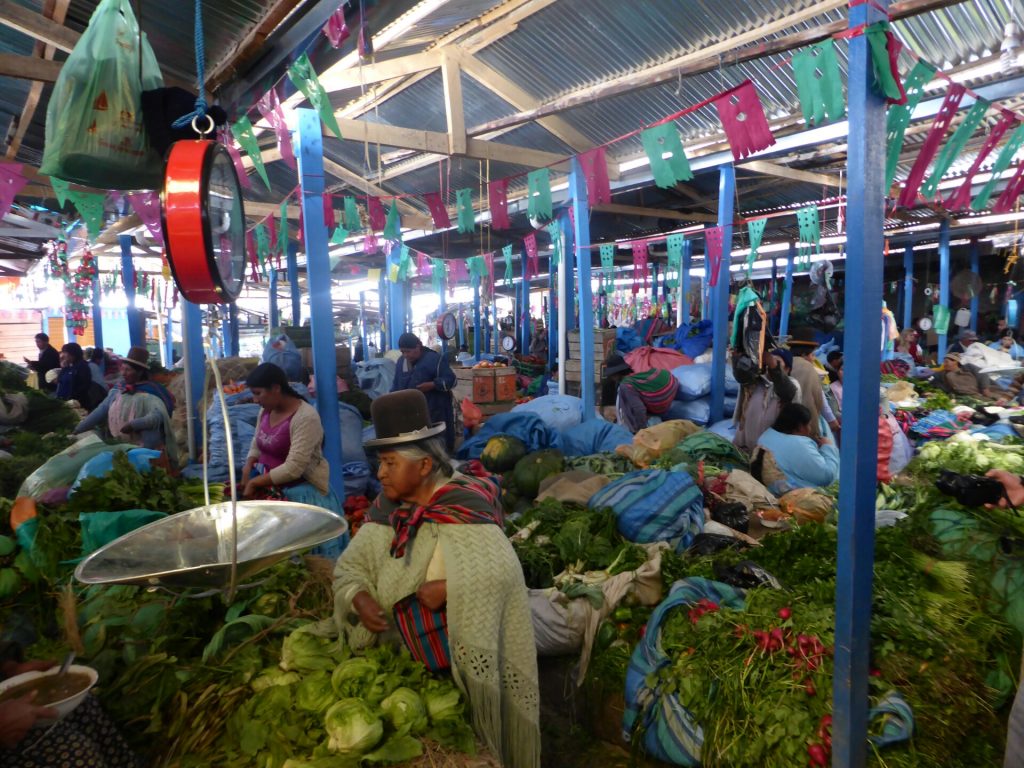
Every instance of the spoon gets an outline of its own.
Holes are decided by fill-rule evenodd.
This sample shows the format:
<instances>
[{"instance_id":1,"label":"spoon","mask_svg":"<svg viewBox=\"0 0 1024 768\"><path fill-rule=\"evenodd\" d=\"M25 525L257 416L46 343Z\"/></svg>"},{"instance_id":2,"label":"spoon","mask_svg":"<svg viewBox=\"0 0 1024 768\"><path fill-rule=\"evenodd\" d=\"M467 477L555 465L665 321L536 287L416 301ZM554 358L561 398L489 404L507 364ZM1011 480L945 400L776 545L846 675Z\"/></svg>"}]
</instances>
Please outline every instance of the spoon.
<instances>
[{"instance_id":1,"label":"spoon","mask_svg":"<svg viewBox=\"0 0 1024 768\"><path fill-rule=\"evenodd\" d=\"M76 656L75 652L71 651L64 660L56 676L57 677L61 677L65 675L72 664Z\"/></svg>"}]
</instances>

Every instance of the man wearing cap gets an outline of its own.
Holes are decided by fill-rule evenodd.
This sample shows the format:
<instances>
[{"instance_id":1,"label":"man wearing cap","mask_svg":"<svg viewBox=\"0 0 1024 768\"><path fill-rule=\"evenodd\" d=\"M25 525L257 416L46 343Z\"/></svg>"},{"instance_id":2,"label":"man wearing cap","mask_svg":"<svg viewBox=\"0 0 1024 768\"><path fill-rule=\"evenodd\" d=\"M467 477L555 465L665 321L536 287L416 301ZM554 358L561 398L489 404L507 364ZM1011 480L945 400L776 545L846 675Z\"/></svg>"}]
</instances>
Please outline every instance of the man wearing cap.
<instances>
[{"instance_id":1,"label":"man wearing cap","mask_svg":"<svg viewBox=\"0 0 1024 768\"><path fill-rule=\"evenodd\" d=\"M397 363L391 392L414 389L424 392L432 420L445 425L444 441L447 449L450 453L454 448L454 411L451 391L457 381L446 357L432 350L425 348L418 337L412 333L406 332L400 336L398 344L402 357Z\"/></svg>"},{"instance_id":2,"label":"man wearing cap","mask_svg":"<svg viewBox=\"0 0 1024 768\"><path fill-rule=\"evenodd\" d=\"M38 385L40 389L54 391L56 387L56 381L50 382L46 380L46 373L51 370L59 369L61 366L60 357L57 349L50 344L49 336L44 333L37 333L35 337L35 343L39 353L37 361L32 361L27 356L23 358L28 367L37 373L38 379Z\"/></svg>"},{"instance_id":3,"label":"man wearing cap","mask_svg":"<svg viewBox=\"0 0 1024 768\"><path fill-rule=\"evenodd\" d=\"M978 336L976 332L968 328L961 330L958 336L958 340L948 347L947 352L961 354L966 351L968 347L978 341Z\"/></svg>"},{"instance_id":4,"label":"man wearing cap","mask_svg":"<svg viewBox=\"0 0 1024 768\"><path fill-rule=\"evenodd\" d=\"M988 376L977 372L972 367L961 365L961 354L954 352L948 352L944 358L942 370L935 375L932 381L939 387L951 395L957 395L979 399L991 399L995 400L1001 397L1001 391L994 388Z\"/></svg>"},{"instance_id":5,"label":"man wearing cap","mask_svg":"<svg viewBox=\"0 0 1024 768\"><path fill-rule=\"evenodd\" d=\"M679 383L669 370L654 369L635 374L620 354L612 354L605 360L601 403L602 407L615 406L617 420L634 434L647 426L650 415L662 416L669 410L679 389Z\"/></svg>"}]
</instances>

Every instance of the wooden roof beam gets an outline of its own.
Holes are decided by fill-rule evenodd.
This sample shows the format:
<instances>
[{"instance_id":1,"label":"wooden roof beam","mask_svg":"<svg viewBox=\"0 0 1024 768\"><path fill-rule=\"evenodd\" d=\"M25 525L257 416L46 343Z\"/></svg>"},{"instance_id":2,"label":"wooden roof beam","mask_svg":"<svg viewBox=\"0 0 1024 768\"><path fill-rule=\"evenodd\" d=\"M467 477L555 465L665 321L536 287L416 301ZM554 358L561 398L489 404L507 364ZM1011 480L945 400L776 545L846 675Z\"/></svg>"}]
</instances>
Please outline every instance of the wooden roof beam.
<instances>
[{"instance_id":1,"label":"wooden roof beam","mask_svg":"<svg viewBox=\"0 0 1024 768\"><path fill-rule=\"evenodd\" d=\"M70 53L80 38L81 34L41 14L28 9L12 0L0 0L0 23L8 27L58 49Z\"/></svg>"},{"instance_id":2,"label":"wooden roof beam","mask_svg":"<svg viewBox=\"0 0 1024 768\"><path fill-rule=\"evenodd\" d=\"M420 73L428 74L442 66L443 53L441 49L433 49L380 62L364 63L337 73L326 73L320 81L326 92L331 93L364 86Z\"/></svg>"},{"instance_id":3,"label":"wooden roof beam","mask_svg":"<svg viewBox=\"0 0 1024 768\"><path fill-rule=\"evenodd\" d=\"M55 83L62 65L57 62L44 60L36 57L5 53L0 53L0 76L35 81L32 88L38 84L40 91L43 83ZM31 97L32 89L29 94Z\"/></svg>"},{"instance_id":4,"label":"wooden roof beam","mask_svg":"<svg viewBox=\"0 0 1024 768\"><path fill-rule=\"evenodd\" d=\"M595 204L591 206L593 211L598 212L643 217L653 217L686 222L695 222L710 223L717 222L717 216L709 213L689 212L668 209L656 208L608 203L609 204Z\"/></svg>"},{"instance_id":5,"label":"wooden roof beam","mask_svg":"<svg viewBox=\"0 0 1024 768\"><path fill-rule=\"evenodd\" d=\"M262 19L250 29L240 41L223 55L211 68L206 80L205 87L211 92L215 91L230 79L238 74L259 55L267 39L290 14L302 4L304 0L276 0L267 9Z\"/></svg>"},{"instance_id":6,"label":"wooden roof beam","mask_svg":"<svg viewBox=\"0 0 1024 768\"><path fill-rule=\"evenodd\" d=\"M845 189L846 183L837 176L833 176L826 174L796 169L766 161L756 160L743 162L737 167L766 175L797 181Z\"/></svg>"},{"instance_id":7,"label":"wooden roof beam","mask_svg":"<svg viewBox=\"0 0 1024 768\"><path fill-rule=\"evenodd\" d=\"M466 133L461 75L460 57L456 51L446 50L442 57L441 70L443 82L444 103L448 136L448 151L450 155L466 154Z\"/></svg>"}]
</instances>

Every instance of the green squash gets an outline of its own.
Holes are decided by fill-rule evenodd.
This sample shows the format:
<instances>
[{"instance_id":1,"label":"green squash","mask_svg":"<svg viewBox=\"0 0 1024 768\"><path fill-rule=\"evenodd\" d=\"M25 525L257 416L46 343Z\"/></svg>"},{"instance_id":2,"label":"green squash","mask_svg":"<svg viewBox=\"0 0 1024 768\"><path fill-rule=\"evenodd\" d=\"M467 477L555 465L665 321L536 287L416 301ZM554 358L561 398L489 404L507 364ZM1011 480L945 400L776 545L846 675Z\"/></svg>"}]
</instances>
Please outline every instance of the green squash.
<instances>
[{"instance_id":1,"label":"green squash","mask_svg":"<svg viewBox=\"0 0 1024 768\"><path fill-rule=\"evenodd\" d=\"M527 455L526 445L519 439L510 435L496 435L488 440L481 456L481 461L486 469L495 473L504 473L513 469L520 460Z\"/></svg>"},{"instance_id":2,"label":"green squash","mask_svg":"<svg viewBox=\"0 0 1024 768\"><path fill-rule=\"evenodd\" d=\"M513 471L513 476L517 490L522 497L531 500L535 499L539 491L540 484L548 476L562 472L564 468L564 456L559 450L548 449L529 454L517 462Z\"/></svg>"}]
</instances>

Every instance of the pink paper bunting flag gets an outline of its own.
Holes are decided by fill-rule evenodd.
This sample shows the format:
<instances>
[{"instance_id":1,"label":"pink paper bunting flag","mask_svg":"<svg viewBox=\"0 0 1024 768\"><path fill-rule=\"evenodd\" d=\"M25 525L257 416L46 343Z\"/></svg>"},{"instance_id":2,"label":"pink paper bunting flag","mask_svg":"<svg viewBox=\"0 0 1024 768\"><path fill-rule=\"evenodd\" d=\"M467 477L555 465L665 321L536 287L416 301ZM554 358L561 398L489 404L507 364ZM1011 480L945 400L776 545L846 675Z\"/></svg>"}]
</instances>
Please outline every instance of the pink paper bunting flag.
<instances>
[{"instance_id":1,"label":"pink paper bunting flag","mask_svg":"<svg viewBox=\"0 0 1024 768\"><path fill-rule=\"evenodd\" d=\"M138 216L154 239L162 244L163 240L161 216L161 206L159 194L154 191L147 191L127 194L128 201L134 211Z\"/></svg>"},{"instance_id":2,"label":"pink paper bunting flag","mask_svg":"<svg viewBox=\"0 0 1024 768\"><path fill-rule=\"evenodd\" d=\"M291 137L282 108L275 88L272 88L257 101L257 108L261 115L271 126L276 136L282 160L291 168L297 168Z\"/></svg>"},{"instance_id":3,"label":"pink paper bunting flag","mask_svg":"<svg viewBox=\"0 0 1024 768\"><path fill-rule=\"evenodd\" d=\"M491 181L488 186L488 197L491 216L491 225L493 229L503 230L511 228L507 207L508 178Z\"/></svg>"},{"instance_id":4,"label":"pink paper bunting flag","mask_svg":"<svg viewBox=\"0 0 1024 768\"><path fill-rule=\"evenodd\" d=\"M376 236L371 232L366 235L363 248L365 254L373 254L377 252L378 248Z\"/></svg>"},{"instance_id":5,"label":"pink paper bunting flag","mask_svg":"<svg viewBox=\"0 0 1024 768\"><path fill-rule=\"evenodd\" d=\"M221 144L225 146L232 160L240 185L246 189L251 189L251 183L242 161L240 150L233 136L229 130L225 128L218 131L218 139Z\"/></svg>"},{"instance_id":6,"label":"pink paper bunting flag","mask_svg":"<svg viewBox=\"0 0 1024 768\"><path fill-rule=\"evenodd\" d=\"M587 184L588 202L592 206L611 202L611 194L607 168L606 151L605 146L599 146L577 156Z\"/></svg>"},{"instance_id":7,"label":"pink paper bunting flag","mask_svg":"<svg viewBox=\"0 0 1024 768\"><path fill-rule=\"evenodd\" d=\"M523 240L527 255L526 278L531 279L539 274L539 258L535 233L529 233Z\"/></svg>"},{"instance_id":8,"label":"pink paper bunting flag","mask_svg":"<svg viewBox=\"0 0 1024 768\"><path fill-rule=\"evenodd\" d=\"M708 285L713 287L717 285L723 257L723 246L724 234L723 227L708 227L704 229L705 239L707 278Z\"/></svg>"},{"instance_id":9,"label":"pink paper bunting flag","mask_svg":"<svg viewBox=\"0 0 1024 768\"><path fill-rule=\"evenodd\" d=\"M386 225L386 213L380 199L375 196L367 196L367 206L370 224L370 229L377 231L383 230Z\"/></svg>"},{"instance_id":10,"label":"pink paper bunting flag","mask_svg":"<svg viewBox=\"0 0 1024 768\"><path fill-rule=\"evenodd\" d=\"M440 192L434 192L423 195L427 204L435 227L439 229L443 229L450 228L451 224L450 218Z\"/></svg>"},{"instance_id":11,"label":"pink paper bunting flag","mask_svg":"<svg viewBox=\"0 0 1024 768\"><path fill-rule=\"evenodd\" d=\"M775 140L768 123L755 87L752 81L746 80L738 86L717 96L713 101L715 105L734 156L737 161L774 144Z\"/></svg>"},{"instance_id":12,"label":"pink paper bunting flag","mask_svg":"<svg viewBox=\"0 0 1024 768\"><path fill-rule=\"evenodd\" d=\"M325 225L329 232L333 232L337 225L336 217L332 201L332 196L328 193L322 194L323 208L323 212Z\"/></svg>"},{"instance_id":13,"label":"pink paper bunting flag","mask_svg":"<svg viewBox=\"0 0 1024 768\"><path fill-rule=\"evenodd\" d=\"M492 292L495 284L495 257L493 251L484 255L488 276L488 284L491 288Z\"/></svg>"},{"instance_id":14,"label":"pink paper bunting flag","mask_svg":"<svg viewBox=\"0 0 1024 768\"><path fill-rule=\"evenodd\" d=\"M998 213L1007 213L1012 210L1017 200L1024 191L1024 161L1018 165L1014 174L993 207L993 212Z\"/></svg>"},{"instance_id":15,"label":"pink paper bunting flag","mask_svg":"<svg viewBox=\"0 0 1024 768\"><path fill-rule=\"evenodd\" d=\"M333 48L338 49L350 36L350 31L347 26L344 14L344 4L330 16L322 31L328 39Z\"/></svg>"},{"instance_id":16,"label":"pink paper bunting flag","mask_svg":"<svg viewBox=\"0 0 1024 768\"><path fill-rule=\"evenodd\" d=\"M4 162L0 164L0 220L7 215L16 196L27 182L20 164Z\"/></svg>"},{"instance_id":17,"label":"pink paper bunting flag","mask_svg":"<svg viewBox=\"0 0 1024 768\"><path fill-rule=\"evenodd\" d=\"M253 230L249 230L246 234L246 245L251 267L251 279L253 283L258 283L260 279L259 270L259 264L255 239Z\"/></svg>"},{"instance_id":18,"label":"pink paper bunting flag","mask_svg":"<svg viewBox=\"0 0 1024 768\"><path fill-rule=\"evenodd\" d=\"M1018 119L1014 113L1004 111L1000 119L989 132L984 143L975 158L963 181L957 191L946 200L945 205L950 211L958 211L967 208L972 201L973 180L978 171L1009 129L1017 125Z\"/></svg>"},{"instance_id":19,"label":"pink paper bunting flag","mask_svg":"<svg viewBox=\"0 0 1024 768\"><path fill-rule=\"evenodd\" d=\"M632 251L634 267L634 275L638 273L643 282L643 288L646 292L648 288L649 274L649 255L648 242L644 240L632 242Z\"/></svg>"},{"instance_id":20,"label":"pink paper bunting flag","mask_svg":"<svg viewBox=\"0 0 1024 768\"><path fill-rule=\"evenodd\" d=\"M416 268L418 277L432 276L432 267L430 259L424 252L416 252L417 263Z\"/></svg>"},{"instance_id":21,"label":"pink paper bunting flag","mask_svg":"<svg viewBox=\"0 0 1024 768\"><path fill-rule=\"evenodd\" d=\"M939 149L953 119L966 92L965 86L954 83L950 88L913 165L899 197L898 204L904 207L913 207L928 168Z\"/></svg>"},{"instance_id":22,"label":"pink paper bunting flag","mask_svg":"<svg viewBox=\"0 0 1024 768\"><path fill-rule=\"evenodd\" d=\"M266 218L265 225L271 250L270 253L271 257L277 250L278 239L277 226L275 217L271 215Z\"/></svg>"}]
</instances>

